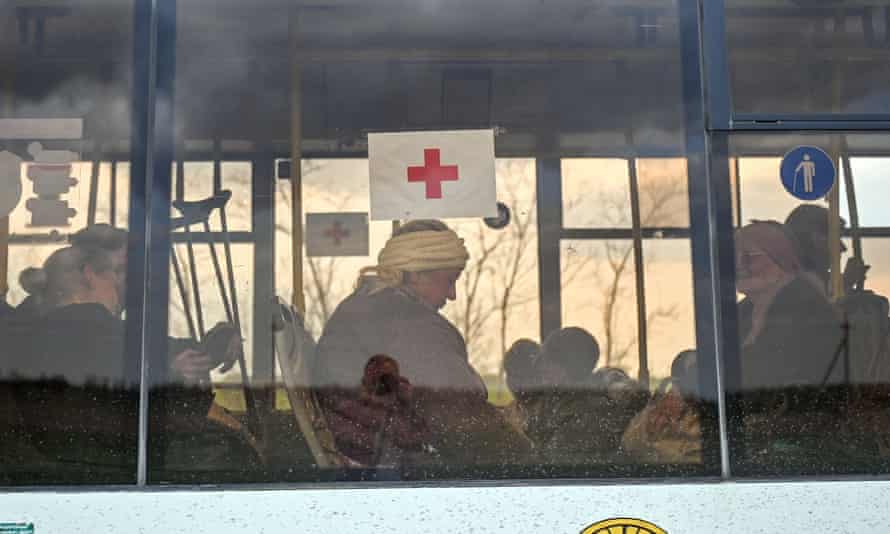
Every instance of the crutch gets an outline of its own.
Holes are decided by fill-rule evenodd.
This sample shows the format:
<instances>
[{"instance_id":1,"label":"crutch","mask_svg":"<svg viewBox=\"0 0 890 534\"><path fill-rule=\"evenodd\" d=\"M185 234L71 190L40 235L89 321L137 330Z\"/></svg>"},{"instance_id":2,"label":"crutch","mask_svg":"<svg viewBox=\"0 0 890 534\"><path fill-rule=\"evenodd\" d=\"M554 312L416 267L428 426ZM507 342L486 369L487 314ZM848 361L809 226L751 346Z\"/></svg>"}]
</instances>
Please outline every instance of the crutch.
<instances>
[{"instance_id":1,"label":"crutch","mask_svg":"<svg viewBox=\"0 0 890 534\"><path fill-rule=\"evenodd\" d=\"M242 331L241 326L231 249L231 241L228 229L225 207L231 197L231 192L227 190L219 190L211 197L198 201L177 201L172 204L182 215L182 226L185 230L188 251L193 251L193 238L189 229L192 224L201 224L207 233L209 250L219 292L226 312L227 320L233 324L240 336ZM247 367L242 344L238 354L238 363L241 374L243 393L245 397L248 419L248 427L256 436L260 427L255 399L248 380ZM228 284L224 279L209 221L214 210L219 211ZM200 334L203 339L203 314L197 309L197 314ZM192 275L196 299L200 298L200 293L196 290L198 282L196 274ZM190 262L193 261L193 252L190 252ZM196 308L200 308L200 304L196 301Z\"/></svg>"}]
</instances>

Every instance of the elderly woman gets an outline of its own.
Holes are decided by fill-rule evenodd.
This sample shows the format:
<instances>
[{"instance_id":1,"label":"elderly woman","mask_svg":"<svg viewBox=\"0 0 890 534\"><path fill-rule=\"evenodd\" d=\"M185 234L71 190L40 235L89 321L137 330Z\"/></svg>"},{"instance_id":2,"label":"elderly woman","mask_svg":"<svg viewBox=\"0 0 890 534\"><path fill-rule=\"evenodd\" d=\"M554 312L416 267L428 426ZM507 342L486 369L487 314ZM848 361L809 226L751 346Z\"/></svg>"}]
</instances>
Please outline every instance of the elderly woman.
<instances>
[{"instance_id":1,"label":"elderly woman","mask_svg":"<svg viewBox=\"0 0 890 534\"><path fill-rule=\"evenodd\" d=\"M845 380L843 362L845 337L839 317L814 278L802 275L801 265L794 243L780 224L775 222L754 222L739 230L736 237L737 289L745 297L739 304L739 332L741 343L741 379L737 393L747 446L744 454L755 472L774 472L803 473L820 465L831 464L852 450L846 442L851 441L851 435L841 427L844 404L844 389L838 386ZM831 444L839 434L848 439L837 438L838 444Z\"/></svg>"},{"instance_id":2,"label":"elderly woman","mask_svg":"<svg viewBox=\"0 0 890 534\"><path fill-rule=\"evenodd\" d=\"M840 321L823 292L811 278L803 275L800 261L794 243L780 224L775 222L754 222L739 230L736 237L737 290L746 297L739 304L740 337L742 344L742 387L748 391L796 386L820 386L826 383L838 383L842 378L842 365L833 362L841 347L842 333Z\"/></svg>"},{"instance_id":3,"label":"elderly woman","mask_svg":"<svg viewBox=\"0 0 890 534\"><path fill-rule=\"evenodd\" d=\"M460 333L439 311L448 301L456 298L456 283L469 257L462 240L442 222L432 220L410 221L398 229L379 253L377 266L361 269L356 291L339 305L329 320L319 341L313 381L339 451L367 466L379 457L380 430L389 415L359 402L360 386L368 360L377 354L389 356L398 363L403 388L409 381L411 392L404 400L423 422L428 435L412 437L394 445L409 453L427 452L413 457L429 459L439 455L446 465L464 467L471 464L503 462L506 455L528 446L488 402L486 386L469 362L465 342Z\"/></svg>"}]
</instances>

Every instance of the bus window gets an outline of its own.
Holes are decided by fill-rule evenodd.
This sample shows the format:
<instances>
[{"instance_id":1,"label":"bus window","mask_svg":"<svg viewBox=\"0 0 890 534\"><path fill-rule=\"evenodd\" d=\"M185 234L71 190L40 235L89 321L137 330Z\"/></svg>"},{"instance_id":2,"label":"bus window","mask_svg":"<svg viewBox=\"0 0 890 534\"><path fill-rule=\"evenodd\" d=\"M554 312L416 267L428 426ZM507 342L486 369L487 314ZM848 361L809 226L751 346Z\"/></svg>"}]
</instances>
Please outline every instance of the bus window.
<instances>
[{"instance_id":1,"label":"bus window","mask_svg":"<svg viewBox=\"0 0 890 534\"><path fill-rule=\"evenodd\" d=\"M385 8L348 3L333 9L275 3L213 5L190 0L177 2L176 132L169 330L188 356L150 396L162 415L150 424L149 481L158 483L404 479L478 479L715 474L716 462L714 401L698 394L712 355L696 353L677 9L673 1L658 2L644 13L635 7L526 4L463 5L458 9L399 1ZM381 159L370 146L385 133L434 145L417 148L420 159L388 174L373 170L410 154L404 147ZM374 199L381 175L400 183L383 204L402 198L402 186L423 190L423 210L386 212ZM488 188L456 200L448 193L477 177ZM477 174L459 160L481 147L487 171ZM619 58L600 51L622 43L642 51ZM446 134L463 148L450 152L442 144Z\"/></svg>"},{"instance_id":2,"label":"bus window","mask_svg":"<svg viewBox=\"0 0 890 534\"><path fill-rule=\"evenodd\" d=\"M139 356L125 349L125 303L128 289L142 286L127 279L128 218L130 197L129 150L132 53L132 2L72 2L64 7L5 4L0 10L0 19L9 22L0 41L2 84L0 95L0 293L0 485L132 484L136 482ZM115 28L100 35L90 30L97 27Z\"/></svg>"},{"instance_id":3,"label":"bus window","mask_svg":"<svg viewBox=\"0 0 890 534\"><path fill-rule=\"evenodd\" d=\"M887 198L881 162L885 135L785 135L771 135L768 144L748 135L734 136L732 145L740 163L741 211L746 219L735 234L736 286L738 292L739 360L727 366L733 473L762 476L885 472L887 466L885 419L887 400L890 329L887 300L888 283L883 200ZM753 147L767 144L782 147L772 153Z\"/></svg>"},{"instance_id":4,"label":"bus window","mask_svg":"<svg viewBox=\"0 0 890 534\"><path fill-rule=\"evenodd\" d=\"M876 83L888 75L887 65L881 49L886 39L885 5L861 0L845 2L843 11L827 4L802 3L797 5L765 4L752 0L731 0L726 2L726 26L732 99L735 111L742 113L842 113L867 115L890 112L890 102Z\"/></svg>"}]
</instances>

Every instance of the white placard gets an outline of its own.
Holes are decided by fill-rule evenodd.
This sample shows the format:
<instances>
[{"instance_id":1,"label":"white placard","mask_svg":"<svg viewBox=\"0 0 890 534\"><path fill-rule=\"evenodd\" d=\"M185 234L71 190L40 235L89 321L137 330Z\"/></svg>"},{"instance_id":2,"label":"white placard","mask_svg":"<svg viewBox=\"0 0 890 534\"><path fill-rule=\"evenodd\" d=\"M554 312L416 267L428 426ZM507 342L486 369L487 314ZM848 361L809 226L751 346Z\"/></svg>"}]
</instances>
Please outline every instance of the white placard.
<instances>
[{"instance_id":1,"label":"white placard","mask_svg":"<svg viewBox=\"0 0 890 534\"><path fill-rule=\"evenodd\" d=\"M368 134L371 220L387 220L432 218L495 217L497 213L493 130L448 131Z\"/></svg>"}]
</instances>

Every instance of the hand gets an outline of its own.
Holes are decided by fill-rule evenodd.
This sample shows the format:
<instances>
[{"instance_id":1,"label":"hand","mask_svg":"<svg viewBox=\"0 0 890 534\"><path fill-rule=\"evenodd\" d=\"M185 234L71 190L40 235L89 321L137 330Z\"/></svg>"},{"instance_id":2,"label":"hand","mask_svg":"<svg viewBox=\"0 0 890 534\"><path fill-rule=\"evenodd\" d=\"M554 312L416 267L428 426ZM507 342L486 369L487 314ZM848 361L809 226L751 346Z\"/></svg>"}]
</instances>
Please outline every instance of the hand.
<instances>
[{"instance_id":1,"label":"hand","mask_svg":"<svg viewBox=\"0 0 890 534\"><path fill-rule=\"evenodd\" d=\"M867 272L870 268L870 266L865 264L860 258L854 256L847 259L843 274L844 287L847 289L851 289L857 286L863 287Z\"/></svg>"},{"instance_id":2,"label":"hand","mask_svg":"<svg viewBox=\"0 0 890 534\"><path fill-rule=\"evenodd\" d=\"M232 324L228 323L217 323L205 336L203 341L199 347L199 350L209 355L213 358L213 368L219 367L219 372L224 373L230 370L241 355L242 347L242 341L238 332Z\"/></svg>"},{"instance_id":3,"label":"hand","mask_svg":"<svg viewBox=\"0 0 890 534\"><path fill-rule=\"evenodd\" d=\"M187 383L199 384L209 381L209 373L213 366L213 361L211 357L206 354L193 349L186 349L175 356L172 365L173 369L184 378Z\"/></svg>"},{"instance_id":4,"label":"hand","mask_svg":"<svg viewBox=\"0 0 890 534\"><path fill-rule=\"evenodd\" d=\"M239 359L242 354L243 348L243 343L239 336L233 335L230 339L227 349L221 361L222 365L219 367L218 372L225 373L232 369L232 368Z\"/></svg>"}]
</instances>

